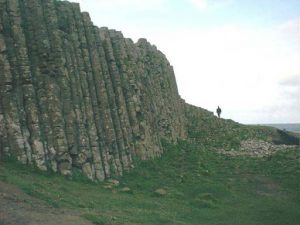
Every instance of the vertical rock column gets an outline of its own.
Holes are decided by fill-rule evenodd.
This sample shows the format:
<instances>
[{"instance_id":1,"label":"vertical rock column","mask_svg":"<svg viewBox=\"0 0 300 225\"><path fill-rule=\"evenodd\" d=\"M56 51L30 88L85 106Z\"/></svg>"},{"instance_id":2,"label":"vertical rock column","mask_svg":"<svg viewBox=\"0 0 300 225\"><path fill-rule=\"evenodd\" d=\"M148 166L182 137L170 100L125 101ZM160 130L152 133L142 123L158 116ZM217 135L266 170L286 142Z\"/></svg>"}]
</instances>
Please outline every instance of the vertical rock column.
<instances>
[{"instance_id":1,"label":"vertical rock column","mask_svg":"<svg viewBox=\"0 0 300 225\"><path fill-rule=\"evenodd\" d=\"M89 51L89 58L91 65L93 80L90 85L93 89L95 107L94 111L94 115L100 139L101 141L102 151L101 153L105 167L105 172L107 176L114 174L118 175L122 174L123 170L124 169L128 168L128 159L123 160L120 156L119 149L117 142L117 136L114 124L113 116L115 116L114 102L110 102L109 95L111 98L111 91L110 93L111 84L108 78L108 74L106 62L103 48L100 39L99 29L92 24L88 15L89 14L84 14L84 21L86 34L87 44ZM106 73L106 79L103 77Z\"/></svg>"},{"instance_id":2,"label":"vertical rock column","mask_svg":"<svg viewBox=\"0 0 300 225\"><path fill-rule=\"evenodd\" d=\"M123 169L127 170L129 166L132 166L131 160L131 156L125 154L125 145L123 141L123 137L120 122L118 111L116 103L116 98L110 74L110 72L104 48L103 38L102 36L103 34L100 29L96 28L95 31L95 36L94 36L97 48L101 70L99 74L95 74L95 79L98 79L99 89L99 100L102 102L101 107L101 111L103 111L103 115L102 119L104 124L105 140L108 151L108 159L112 160L114 167L110 167L115 171L118 171L122 173Z\"/></svg>"},{"instance_id":3,"label":"vertical rock column","mask_svg":"<svg viewBox=\"0 0 300 225\"><path fill-rule=\"evenodd\" d=\"M81 14L78 4L68 4L63 6L68 8L66 9L68 18L69 18L71 30L70 30L72 37L71 41L72 49L71 57L73 58L73 66L75 66L76 74L76 79L75 83L76 85L72 91L79 98L75 100L80 106L76 112L78 116L77 117L79 120L79 131L82 136L79 140L80 144L79 152L74 154L74 160L73 164L81 169L85 175L92 179L95 177L95 172L93 160L95 158L99 158L99 145L97 141L98 138L93 116L93 112L91 98L90 89L88 81L88 77L90 76L90 72L89 68L85 64L85 42L84 37L81 37L82 33L79 33L84 29L80 25ZM58 10L58 14L63 13ZM72 125L72 120L71 123L66 123Z\"/></svg>"},{"instance_id":4,"label":"vertical rock column","mask_svg":"<svg viewBox=\"0 0 300 225\"><path fill-rule=\"evenodd\" d=\"M98 139L93 114L91 99L88 82L88 76L89 72L85 65L85 62L81 59L84 57L83 53L85 50L79 33L82 28L78 24L78 20L81 16L78 4L73 4L65 2L58 2L57 6L58 24L56 25L60 31L61 48L63 49L63 55L64 63L63 67L66 72L66 77L61 83L60 87L66 87L67 92L66 93L67 99L61 99L65 106L66 126L70 128L68 134L69 152L72 158L72 166L81 170L85 175L91 179L94 179L96 175L94 159L96 160L101 168L101 160ZM104 179L103 169L101 169L101 174L98 170L97 178L100 180ZM76 128L72 130L74 123ZM67 114L71 111L72 113Z\"/></svg>"},{"instance_id":5,"label":"vertical rock column","mask_svg":"<svg viewBox=\"0 0 300 225\"><path fill-rule=\"evenodd\" d=\"M149 159L155 157L154 151L155 152L159 151L160 142L155 137L151 136L150 131L150 126L147 126L147 122L145 117L145 113L146 109L143 104L143 100L144 86L142 85L145 73L144 68L143 59L138 48L131 39L125 39L125 48L128 58L122 63L120 58L121 71L126 71L129 87L128 91L131 96L132 100L129 99L129 105L133 105L133 109L129 109L131 117L133 121L132 128L137 157L143 160ZM124 63L126 67L122 66Z\"/></svg>"},{"instance_id":6,"label":"vertical rock column","mask_svg":"<svg viewBox=\"0 0 300 225\"><path fill-rule=\"evenodd\" d=\"M6 124L4 116L5 116L5 112L3 103L3 99L6 93L6 85L8 85L11 79L7 76L9 70L8 65L7 59L5 53L7 51L3 33L4 31L3 27L4 11L5 5L3 1L0 1L0 160L6 153L8 156L9 152L9 146L7 141L8 139L6 127Z\"/></svg>"},{"instance_id":7,"label":"vertical rock column","mask_svg":"<svg viewBox=\"0 0 300 225\"><path fill-rule=\"evenodd\" d=\"M45 155L45 144L42 139L42 135L40 129L39 115L36 100L36 94L32 79L29 59L28 58L28 53L24 29L22 25L23 22L21 8L19 1L14 0L12 1L8 1L8 10L11 14L10 18L12 30L11 36L16 47L15 50L15 59L18 61L16 66L12 60L11 64L15 69L14 73L16 77L16 83L18 99L17 100L19 107L19 111L22 127L22 131L26 145L25 149L28 163L35 163L39 169L46 170L47 166Z\"/></svg>"},{"instance_id":8,"label":"vertical rock column","mask_svg":"<svg viewBox=\"0 0 300 225\"><path fill-rule=\"evenodd\" d=\"M7 47L6 42L4 38L4 27L8 25L3 22L9 23L7 22L8 16L5 10L7 6L6 7L6 2L2 0L0 3L0 149L0 153L3 157L4 154L9 156L15 154L11 151L9 139L12 138L8 136L14 135L14 131L12 134L9 134L8 130L8 125L7 120L9 117L9 113L11 109L15 108L15 105L11 105L10 101L13 100L12 88L12 76L10 70L10 66L9 62L7 58ZM23 151L23 147L21 144L21 149L17 149L16 156L22 157ZM20 129L18 126L16 129L19 135L20 133ZM13 117L16 118L16 115Z\"/></svg>"},{"instance_id":9,"label":"vertical rock column","mask_svg":"<svg viewBox=\"0 0 300 225\"><path fill-rule=\"evenodd\" d=\"M176 142L177 138L184 137L183 115L183 108L181 103L181 99L178 92L173 69L170 65L164 54L157 50L155 46L153 46L144 39L140 39L137 44L137 45L141 52L144 65L144 69L146 72L146 78L144 82L146 94L152 99L150 104L145 105L148 107L150 106L151 111L155 116L150 120L158 133L160 137L162 137L172 142ZM151 118L151 114L147 116ZM151 86L151 89L147 88Z\"/></svg>"},{"instance_id":10,"label":"vertical rock column","mask_svg":"<svg viewBox=\"0 0 300 225\"><path fill-rule=\"evenodd\" d=\"M116 35L117 37L118 33L117 32L108 30L105 28L101 28L100 32L103 44L103 47L105 51L105 55L110 75L110 80L114 94L114 98L115 99L111 98L113 106L117 110L113 111L114 124L118 141L119 153L123 163L123 168L128 169L129 165L132 161L131 153L134 153L134 147L132 144L132 131L129 120L126 98L123 92L124 88L123 84L121 81L121 74L117 65L117 61L114 55L120 51L119 46L113 45L112 40L112 36Z\"/></svg>"},{"instance_id":11,"label":"vertical rock column","mask_svg":"<svg viewBox=\"0 0 300 225\"><path fill-rule=\"evenodd\" d=\"M4 155L15 157L21 162L34 165L41 170L51 170L68 176L75 170L80 170L87 178L102 180L111 176L119 175L133 167L136 160L143 160L159 157L163 152L160 138L175 142L178 137L184 136L184 130L182 106L177 89L173 70L164 55L144 39L135 44L129 39L125 39L121 32L104 28L98 28L93 25L88 14L80 12L79 4L53 0L0 0L0 158Z\"/></svg>"},{"instance_id":12,"label":"vertical rock column","mask_svg":"<svg viewBox=\"0 0 300 225\"><path fill-rule=\"evenodd\" d=\"M4 49L1 52L1 73L1 81L3 88L1 86L1 104L4 112L4 124L6 124L6 137L4 142L8 142L11 152L18 151L15 155L22 163L35 163L39 169L46 170L44 149L39 128L39 123L36 105L34 88L32 84L31 75L27 53L25 38L22 26L22 20L19 3L18 1L14 0L10 1L1 1L1 16L3 19L2 29L3 33L0 38Z\"/></svg>"},{"instance_id":13,"label":"vertical rock column","mask_svg":"<svg viewBox=\"0 0 300 225\"><path fill-rule=\"evenodd\" d=\"M58 162L57 170L65 175L71 173L73 161L70 153L72 148L77 145L77 139L75 131L76 130L75 115L73 108L73 102L71 98L71 91L68 79L69 75L65 65L66 63L65 55L63 54L61 33L58 28L58 19L56 7L53 1L40 1L41 9L40 16L43 21L47 38L44 42L48 44L47 55L47 69L45 72L52 80L55 86L55 101L56 108L50 116L55 119L53 126L53 138L54 144L57 143L56 148L51 148L50 155L51 155L50 162L53 165ZM62 149L57 150L60 145ZM52 157L54 152L55 158ZM55 124L59 123L59 126Z\"/></svg>"},{"instance_id":14,"label":"vertical rock column","mask_svg":"<svg viewBox=\"0 0 300 225\"><path fill-rule=\"evenodd\" d=\"M68 91L66 91L66 98L64 100L64 112L67 136L69 153L72 159L72 168L80 170L84 167L86 175L91 178L93 177L92 167L85 162L91 162L92 156L90 149L90 142L89 135L87 130L88 124L86 109L86 102L90 99L85 95L87 87L85 80L85 73L81 61L81 49L79 48L80 44L78 40L77 31L73 9L74 8L79 10L79 6L66 2L56 2L57 23L62 52L63 63L64 63L63 67L65 71L66 79L65 87L68 87Z\"/></svg>"},{"instance_id":15,"label":"vertical rock column","mask_svg":"<svg viewBox=\"0 0 300 225\"><path fill-rule=\"evenodd\" d=\"M133 68L130 68L129 61L131 60L127 53L126 44L126 40L123 36L122 33L114 30L109 30L109 35L112 48L114 53L115 63L118 69L118 75L115 79L119 85L121 90L121 96L124 96L122 100L124 104L123 123L123 133L127 151L130 150L131 156L132 154L135 158L137 153L135 148L137 143L136 142L135 135L139 135L138 123L134 103L134 88L131 88L130 83L131 81L134 85L136 82L135 78L133 78Z\"/></svg>"},{"instance_id":16,"label":"vertical rock column","mask_svg":"<svg viewBox=\"0 0 300 225\"><path fill-rule=\"evenodd\" d=\"M125 149L125 145L123 133L122 128L122 114L124 111L124 105L121 101L122 96L121 96L119 84L115 82L116 77L119 76L116 66L112 48L109 39L107 32L107 29L103 28L103 29L99 31L99 34L101 45L100 51L102 64L102 71L106 89L108 100L110 112L110 116L112 120L116 139L116 145L111 146L114 156L116 164L118 171L122 171L128 167L130 160L126 154Z\"/></svg>"},{"instance_id":17,"label":"vertical rock column","mask_svg":"<svg viewBox=\"0 0 300 225\"><path fill-rule=\"evenodd\" d=\"M30 52L30 57L33 77L36 82L37 96L39 103L39 109L41 113L41 119L47 141L47 154L49 165L55 172L57 170L63 174L71 174L71 166L72 160L68 152L68 148L65 131L65 125L62 110L62 103L60 100L61 91L58 77L63 75L57 72L55 64L53 61L54 56L53 51L56 51L56 48L51 41L51 37L48 33L46 18L44 16L44 10L43 6L39 1L33 0L24 1L24 15L27 20L26 32L28 44L28 48Z\"/></svg>"}]
</instances>

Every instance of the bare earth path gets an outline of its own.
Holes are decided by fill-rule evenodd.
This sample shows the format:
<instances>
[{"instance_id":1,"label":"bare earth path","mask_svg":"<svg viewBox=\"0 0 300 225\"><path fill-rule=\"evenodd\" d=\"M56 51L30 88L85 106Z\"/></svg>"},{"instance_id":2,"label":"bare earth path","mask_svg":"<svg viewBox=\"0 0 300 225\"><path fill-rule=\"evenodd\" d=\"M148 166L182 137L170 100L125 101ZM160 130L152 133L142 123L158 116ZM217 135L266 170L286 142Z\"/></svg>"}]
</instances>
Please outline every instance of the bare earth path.
<instances>
[{"instance_id":1,"label":"bare earth path","mask_svg":"<svg viewBox=\"0 0 300 225\"><path fill-rule=\"evenodd\" d=\"M69 209L60 209L52 208L42 201L32 197L26 194L16 187L10 184L4 183L0 181L0 225L92 225L92 223L80 217L80 213Z\"/></svg>"}]
</instances>

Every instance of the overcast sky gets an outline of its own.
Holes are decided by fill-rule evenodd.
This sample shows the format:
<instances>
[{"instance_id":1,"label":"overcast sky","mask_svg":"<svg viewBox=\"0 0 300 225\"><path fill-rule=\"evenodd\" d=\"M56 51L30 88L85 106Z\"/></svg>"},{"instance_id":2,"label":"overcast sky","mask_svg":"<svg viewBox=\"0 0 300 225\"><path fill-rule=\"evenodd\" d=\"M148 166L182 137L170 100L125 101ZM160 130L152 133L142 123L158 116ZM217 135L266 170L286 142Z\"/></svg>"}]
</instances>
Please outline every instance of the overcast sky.
<instances>
[{"instance_id":1,"label":"overcast sky","mask_svg":"<svg viewBox=\"0 0 300 225\"><path fill-rule=\"evenodd\" d=\"M167 57L174 68L180 95L189 103L214 111L219 104L223 111L222 117L234 120L243 123L300 123L300 0L295 0L73 0L80 3L82 11L88 11L95 25L103 26L122 31L125 37L131 38L135 41L143 37L159 48Z\"/></svg>"}]
</instances>

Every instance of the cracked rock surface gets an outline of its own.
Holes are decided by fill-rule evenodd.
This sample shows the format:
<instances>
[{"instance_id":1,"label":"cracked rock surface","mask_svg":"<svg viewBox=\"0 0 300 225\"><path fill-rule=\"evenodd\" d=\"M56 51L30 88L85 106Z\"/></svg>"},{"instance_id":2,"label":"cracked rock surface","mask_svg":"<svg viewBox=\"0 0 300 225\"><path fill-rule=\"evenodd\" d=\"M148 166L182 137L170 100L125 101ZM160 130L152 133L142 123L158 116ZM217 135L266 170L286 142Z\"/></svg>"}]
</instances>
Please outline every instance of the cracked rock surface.
<instances>
[{"instance_id":1,"label":"cracked rock surface","mask_svg":"<svg viewBox=\"0 0 300 225\"><path fill-rule=\"evenodd\" d=\"M161 138L173 142L186 136L183 110L184 103L179 96L173 69L165 56L145 39L141 39L136 43L124 37L121 32L105 28L99 28L93 25L88 14L81 12L79 4L65 1L45 0L0 0L0 156L11 156L26 164L32 164L41 170L58 172L64 175L71 175L74 169L80 170L83 174L93 180L103 180L108 177L121 175L134 166L135 160L145 160L159 157L163 152L161 145Z\"/></svg>"},{"instance_id":2,"label":"cracked rock surface","mask_svg":"<svg viewBox=\"0 0 300 225\"><path fill-rule=\"evenodd\" d=\"M294 145L288 145L280 144L282 145L277 145L261 140L254 140L250 139L250 140L241 141L241 145L239 150L237 151L231 150L233 151L227 151L223 149L220 149L217 151L225 155L238 156L261 157L271 156L272 155L279 151L287 151L290 149L298 147Z\"/></svg>"}]
</instances>

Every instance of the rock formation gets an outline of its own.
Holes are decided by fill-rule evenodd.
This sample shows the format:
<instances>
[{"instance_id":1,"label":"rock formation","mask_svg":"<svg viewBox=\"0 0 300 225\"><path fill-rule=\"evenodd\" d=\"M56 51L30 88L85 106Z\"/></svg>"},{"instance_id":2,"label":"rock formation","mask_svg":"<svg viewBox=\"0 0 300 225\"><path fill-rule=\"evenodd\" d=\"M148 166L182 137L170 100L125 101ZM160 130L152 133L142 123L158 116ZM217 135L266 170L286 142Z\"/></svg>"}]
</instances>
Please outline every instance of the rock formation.
<instances>
[{"instance_id":1,"label":"rock formation","mask_svg":"<svg viewBox=\"0 0 300 225\"><path fill-rule=\"evenodd\" d=\"M173 69L164 55L144 39L140 39L137 43L123 37L122 32L94 26L87 13L81 13L79 4L52 0L0 0L0 156L14 157L23 163L33 165L42 170L51 170L69 176L74 169L79 169L86 176L94 180L102 180L110 176L119 175L134 166L136 160L145 160L159 157L163 152L161 145L162 138L172 142L185 137L184 103L178 93Z\"/></svg>"},{"instance_id":2,"label":"rock formation","mask_svg":"<svg viewBox=\"0 0 300 225\"><path fill-rule=\"evenodd\" d=\"M258 158L267 157L271 158L273 154L274 154L280 151L282 152L287 151L296 147L295 145L289 145L281 144L277 145L261 140L250 139L248 140L241 141L241 145L239 151L235 151L233 150L229 151L224 149L218 149L217 151L222 154L226 155L235 156L244 156Z\"/></svg>"}]
</instances>

